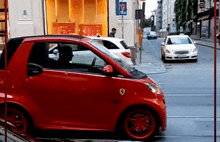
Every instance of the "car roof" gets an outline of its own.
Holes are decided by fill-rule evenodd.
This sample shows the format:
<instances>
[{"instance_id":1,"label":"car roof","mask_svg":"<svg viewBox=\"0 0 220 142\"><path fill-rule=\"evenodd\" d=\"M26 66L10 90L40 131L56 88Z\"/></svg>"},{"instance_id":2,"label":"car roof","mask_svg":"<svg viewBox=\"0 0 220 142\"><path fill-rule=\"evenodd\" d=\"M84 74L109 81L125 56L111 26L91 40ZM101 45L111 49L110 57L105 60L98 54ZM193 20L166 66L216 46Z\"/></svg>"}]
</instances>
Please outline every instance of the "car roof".
<instances>
[{"instance_id":1,"label":"car roof","mask_svg":"<svg viewBox=\"0 0 220 142\"><path fill-rule=\"evenodd\" d=\"M123 39L111 37L99 37L91 36L87 36L88 38L95 39L106 40L115 42L113 41L120 41L118 42L123 41Z\"/></svg>"},{"instance_id":2,"label":"car roof","mask_svg":"<svg viewBox=\"0 0 220 142\"><path fill-rule=\"evenodd\" d=\"M171 37L190 37L187 35L171 35L167 36L168 38Z\"/></svg>"},{"instance_id":3,"label":"car roof","mask_svg":"<svg viewBox=\"0 0 220 142\"><path fill-rule=\"evenodd\" d=\"M16 40L23 40L27 38L32 38L47 37L65 37L79 39L83 39L87 37L75 35L39 35L37 36L29 36L17 37L8 39L11 41Z\"/></svg>"}]
</instances>

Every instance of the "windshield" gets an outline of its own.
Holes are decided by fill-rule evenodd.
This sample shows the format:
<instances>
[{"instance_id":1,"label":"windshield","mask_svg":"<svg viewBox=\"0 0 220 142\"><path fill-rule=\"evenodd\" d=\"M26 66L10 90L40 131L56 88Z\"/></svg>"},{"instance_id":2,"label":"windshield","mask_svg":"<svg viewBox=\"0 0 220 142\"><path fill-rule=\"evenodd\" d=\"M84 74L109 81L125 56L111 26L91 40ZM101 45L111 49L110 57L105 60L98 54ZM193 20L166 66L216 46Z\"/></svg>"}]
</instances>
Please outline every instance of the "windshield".
<instances>
[{"instance_id":1,"label":"windshield","mask_svg":"<svg viewBox=\"0 0 220 142\"><path fill-rule=\"evenodd\" d=\"M132 78L140 79L141 78L147 78L147 75L139 71L133 67L129 66L127 63L120 59L115 57L115 56L108 51L108 49L107 49L102 45L97 42L97 41L92 40L88 42L106 54L116 62L119 64L117 65L119 65L127 71L132 75Z\"/></svg>"},{"instance_id":2,"label":"windshield","mask_svg":"<svg viewBox=\"0 0 220 142\"><path fill-rule=\"evenodd\" d=\"M187 37L170 37L169 39L168 37L167 44L167 45L178 44L192 44L191 40Z\"/></svg>"},{"instance_id":3,"label":"windshield","mask_svg":"<svg viewBox=\"0 0 220 142\"><path fill-rule=\"evenodd\" d=\"M151 32L149 33L155 35L157 33L155 32Z\"/></svg>"}]
</instances>

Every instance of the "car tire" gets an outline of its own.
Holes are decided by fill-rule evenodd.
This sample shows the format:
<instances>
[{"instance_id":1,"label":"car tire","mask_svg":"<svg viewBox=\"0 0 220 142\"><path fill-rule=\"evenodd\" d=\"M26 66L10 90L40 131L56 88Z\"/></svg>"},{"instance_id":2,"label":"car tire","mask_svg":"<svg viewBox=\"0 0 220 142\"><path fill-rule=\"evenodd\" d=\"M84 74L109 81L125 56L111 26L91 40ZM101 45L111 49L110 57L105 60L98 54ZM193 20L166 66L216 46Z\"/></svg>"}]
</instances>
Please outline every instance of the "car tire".
<instances>
[{"instance_id":1,"label":"car tire","mask_svg":"<svg viewBox=\"0 0 220 142\"><path fill-rule=\"evenodd\" d=\"M125 115L121 124L122 131L125 136L135 140L144 140L152 138L159 130L159 127L158 127L156 115L149 110L150 109L137 108L130 111Z\"/></svg>"},{"instance_id":2,"label":"car tire","mask_svg":"<svg viewBox=\"0 0 220 142\"><path fill-rule=\"evenodd\" d=\"M33 131L33 122L30 116L25 110L20 108L21 107L16 106L13 106L13 107L9 105L7 109L7 121L8 121L18 129L22 131L23 132L31 134ZM4 107L1 107L0 114L0 118L4 119L4 114L5 110L4 112Z\"/></svg>"},{"instance_id":3,"label":"car tire","mask_svg":"<svg viewBox=\"0 0 220 142\"><path fill-rule=\"evenodd\" d=\"M161 52L161 60L165 62L165 57L162 53L162 50Z\"/></svg>"}]
</instances>

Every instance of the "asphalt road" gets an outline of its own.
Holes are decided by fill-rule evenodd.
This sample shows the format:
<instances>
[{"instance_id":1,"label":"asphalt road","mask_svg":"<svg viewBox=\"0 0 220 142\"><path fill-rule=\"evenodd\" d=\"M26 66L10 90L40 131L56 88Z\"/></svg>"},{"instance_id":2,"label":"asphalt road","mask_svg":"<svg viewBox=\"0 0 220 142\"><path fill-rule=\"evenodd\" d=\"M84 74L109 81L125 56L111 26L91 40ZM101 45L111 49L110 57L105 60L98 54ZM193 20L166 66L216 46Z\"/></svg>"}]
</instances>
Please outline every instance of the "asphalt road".
<instances>
[{"instance_id":1,"label":"asphalt road","mask_svg":"<svg viewBox=\"0 0 220 142\"><path fill-rule=\"evenodd\" d=\"M183 61L164 63L165 66L168 72L161 74L153 74L149 76L159 84L165 93L167 110L167 117L168 127L166 132L160 133L158 141L177 141L175 140L186 141L190 142L199 141L213 141L214 129L214 90L213 86L214 76L214 50L208 47L197 45L199 51L198 62ZM159 59L160 57L160 44L165 39L159 39L157 40L145 40L145 45L144 50L150 46L155 52L154 52ZM218 121L217 130L218 139L220 140L220 122L219 124L220 119L218 116L217 121ZM218 93L217 100L218 100L217 111L220 115L220 109L219 105L220 93ZM218 50L218 67L220 63L220 54L219 56L220 51ZM219 75L216 80L220 80L220 76ZM218 81L218 87L220 84ZM219 87L217 93L220 90Z\"/></svg>"},{"instance_id":2,"label":"asphalt road","mask_svg":"<svg viewBox=\"0 0 220 142\"><path fill-rule=\"evenodd\" d=\"M214 49L203 46L198 45L199 51L199 55L198 62L183 61L179 62L170 62L164 64L166 68L167 72L158 74L152 74L148 76L156 81L158 85L160 85L165 94L166 99L167 113L167 131L159 133L152 141L161 142L177 142L175 141L184 142L213 142L214 128L214 107L213 84L214 76L213 78L214 71L213 67ZM123 138L118 136L113 133L81 132L57 131L41 131L36 133L36 137L42 140L46 140L59 141L63 140L70 141L84 141L127 141ZM153 48L156 57L160 60L160 45L163 39L159 39L155 40L148 40L144 39L144 51L147 51L147 48ZM217 117L218 123L217 129L218 141L220 141L220 117ZM217 109L219 115L220 113L220 105L219 101L220 97L220 89L218 89L218 102ZM218 58L218 67L220 63L220 58ZM220 57L220 51L218 51L218 57ZM218 80L220 79L218 75ZM218 86L220 85L218 81Z\"/></svg>"}]
</instances>

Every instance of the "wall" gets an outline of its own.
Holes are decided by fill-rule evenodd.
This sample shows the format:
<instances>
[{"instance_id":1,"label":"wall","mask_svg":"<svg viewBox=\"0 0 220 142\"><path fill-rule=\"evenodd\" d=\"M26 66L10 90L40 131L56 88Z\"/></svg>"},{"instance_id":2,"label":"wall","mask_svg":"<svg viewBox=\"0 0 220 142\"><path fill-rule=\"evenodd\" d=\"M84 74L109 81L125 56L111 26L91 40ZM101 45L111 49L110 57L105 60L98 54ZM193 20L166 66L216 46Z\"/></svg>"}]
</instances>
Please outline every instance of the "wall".
<instances>
[{"instance_id":1,"label":"wall","mask_svg":"<svg viewBox=\"0 0 220 142\"><path fill-rule=\"evenodd\" d=\"M42 5L42 1L40 0L16 0L9 0L9 18L10 24L9 22L10 30L10 37L28 36L37 35L41 35L44 33L43 22ZM23 13L25 13L24 10L25 10L27 14L26 16L22 16Z\"/></svg>"}]
</instances>

